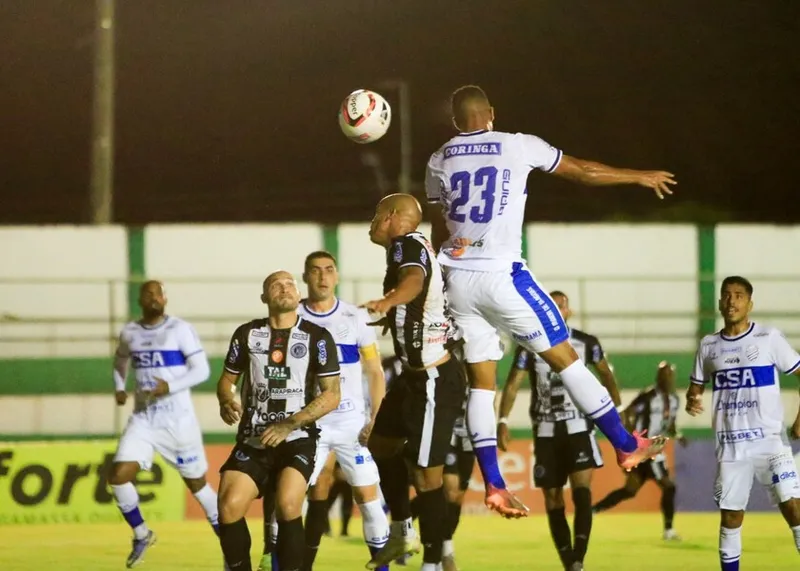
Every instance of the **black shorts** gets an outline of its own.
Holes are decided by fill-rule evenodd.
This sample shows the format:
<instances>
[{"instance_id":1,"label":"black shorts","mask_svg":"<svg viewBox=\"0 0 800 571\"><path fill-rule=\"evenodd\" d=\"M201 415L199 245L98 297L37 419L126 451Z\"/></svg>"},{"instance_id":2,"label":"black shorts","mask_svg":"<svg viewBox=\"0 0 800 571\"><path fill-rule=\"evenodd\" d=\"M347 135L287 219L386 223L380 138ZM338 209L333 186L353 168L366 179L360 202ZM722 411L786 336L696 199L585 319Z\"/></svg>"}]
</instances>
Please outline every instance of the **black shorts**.
<instances>
[{"instance_id":1,"label":"black shorts","mask_svg":"<svg viewBox=\"0 0 800 571\"><path fill-rule=\"evenodd\" d=\"M454 357L450 360L436 368L423 371L404 371L390 385L376 417L373 433L386 438L401 438L406 440L405 452L410 462L421 467L443 466L450 448L450 442L455 422L461 414L466 385L466 376L462 365Z\"/></svg>"},{"instance_id":2,"label":"black shorts","mask_svg":"<svg viewBox=\"0 0 800 571\"><path fill-rule=\"evenodd\" d=\"M658 482L669 476L668 469L664 460L649 460L644 462L643 462L633 469L633 470L640 478L643 482L652 479Z\"/></svg>"},{"instance_id":3,"label":"black shorts","mask_svg":"<svg viewBox=\"0 0 800 571\"><path fill-rule=\"evenodd\" d=\"M290 467L299 471L308 483L314 469L314 461L316 450L316 438L305 437L289 442L284 442L274 448L258 449L242 444L237 443L230 455L220 469L221 474L227 471L238 471L248 475L255 483L259 491L259 497L268 495L274 491L279 475L283 469Z\"/></svg>"},{"instance_id":4,"label":"black shorts","mask_svg":"<svg viewBox=\"0 0 800 571\"><path fill-rule=\"evenodd\" d=\"M459 436L454 434L451 441L451 449L446 457L444 467L444 474L449 475L457 475L459 478L459 487L461 491L465 491L468 487L471 476L474 469L475 459L475 455L468 437Z\"/></svg>"},{"instance_id":5,"label":"black shorts","mask_svg":"<svg viewBox=\"0 0 800 571\"><path fill-rule=\"evenodd\" d=\"M534 482L536 487L546 489L561 488L565 486L571 473L592 468L598 468L603 465L602 458L593 434L589 431L571 434L564 434L552 437L534 437Z\"/></svg>"}]
</instances>

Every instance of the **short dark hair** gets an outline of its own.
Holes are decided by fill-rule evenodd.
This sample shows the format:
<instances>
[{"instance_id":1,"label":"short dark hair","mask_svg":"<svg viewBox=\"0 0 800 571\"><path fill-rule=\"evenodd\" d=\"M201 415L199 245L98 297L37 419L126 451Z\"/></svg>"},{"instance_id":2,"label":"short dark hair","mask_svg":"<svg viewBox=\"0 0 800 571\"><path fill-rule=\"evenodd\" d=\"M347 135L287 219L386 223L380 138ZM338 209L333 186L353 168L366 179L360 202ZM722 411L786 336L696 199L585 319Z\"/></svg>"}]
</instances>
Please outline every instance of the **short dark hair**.
<instances>
[{"instance_id":1,"label":"short dark hair","mask_svg":"<svg viewBox=\"0 0 800 571\"><path fill-rule=\"evenodd\" d=\"M550 292L550 297L554 297L559 296L569 299L569 297L563 291L559 290L555 290Z\"/></svg>"},{"instance_id":2,"label":"short dark hair","mask_svg":"<svg viewBox=\"0 0 800 571\"><path fill-rule=\"evenodd\" d=\"M324 250L319 250L310 253L306 257L304 263L304 272L307 272L309 268L309 264L314 260L319 259L329 259L333 261L334 265L338 267L338 264L335 256L329 252Z\"/></svg>"},{"instance_id":3,"label":"short dark hair","mask_svg":"<svg viewBox=\"0 0 800 571\"><path fill-rule=\"evenodd\" d=\"M754 289L750 281L741 276L735 275L725 277L722 282L720 288L720 296L724 290L726 286L731 285L739 285L743 287L747 292L748 296L752 297Z\"/></svg>"},{"instance_id":4,"label":"short dark hair","mask_svg":"<svg viewBox=\"0 0 800 571\"><path fill-rule=\"evenodd\" d=\"M465 85L455 90L451 97L451 109L452 115L458 122L463 119L465 109L468 104L476 101L488 103L488 97L482 88L476 85Z\"/></svg>"}]
</instances>

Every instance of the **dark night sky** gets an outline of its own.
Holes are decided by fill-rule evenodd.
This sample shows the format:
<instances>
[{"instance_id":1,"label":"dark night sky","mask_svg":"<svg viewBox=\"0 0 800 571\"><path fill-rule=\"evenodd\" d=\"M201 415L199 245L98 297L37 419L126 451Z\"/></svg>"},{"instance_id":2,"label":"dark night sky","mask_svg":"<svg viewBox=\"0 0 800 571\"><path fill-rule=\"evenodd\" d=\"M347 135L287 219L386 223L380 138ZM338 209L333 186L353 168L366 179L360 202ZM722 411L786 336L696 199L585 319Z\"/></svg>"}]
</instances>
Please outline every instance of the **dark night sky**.
<instances>
[{"instance_id":1,"label":"dark night sky","mask_svg":"<svg viewBox=\"0 0 800 571\"><path fill-rule=\"evenodd\" d=\"M670 219L685 217L689 202L731 213L738 220L796 222L797 136L800 130L797 94L800 87L800 2L779 0L482 0L121 0L117 10L116 219L120 222L274 220L355 220L369 218L376 196L373 174L360 161L365 148L350 143L338 131L335 114L342 98L356 87L375 87L383 78L402 77L411 82L415 179L421 181L427 156L452 133L442 109L451 90L464 83L478 83L487 90L497 110L496 129L533 132L572 155L635 168L665 168L677 174L679 194L669 206L636 189L582 189L543 175L533 175L528 211L530 220L603 220L621 216ZM88 222L93 0L2 0L0 14L0 223ZM395 112L393 128L384 139L368 148L378 152L392 181L398 171L399 125L395 94L383 89Z\"/></svg>"}]
</instances>

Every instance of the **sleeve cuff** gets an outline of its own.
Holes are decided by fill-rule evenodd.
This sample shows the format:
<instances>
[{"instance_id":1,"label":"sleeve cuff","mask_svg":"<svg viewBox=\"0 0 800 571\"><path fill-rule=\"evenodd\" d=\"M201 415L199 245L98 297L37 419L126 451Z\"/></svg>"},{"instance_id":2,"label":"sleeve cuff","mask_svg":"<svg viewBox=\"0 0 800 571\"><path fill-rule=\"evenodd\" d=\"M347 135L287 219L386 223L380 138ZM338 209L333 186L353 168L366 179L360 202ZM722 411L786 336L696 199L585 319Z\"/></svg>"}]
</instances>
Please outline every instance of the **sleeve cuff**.
<instances>
[{"instance_id":1,"label":"sleeve cuff","mask_svg":"<svg viewBox=\"0 0 800 571\"><path fill-rule=\"evenodd\" d=\"M333 372L320 373L316 376L320 377L327 377L331 376L340 375L340 370L337 370Z\"/></svg>"},{"instance_id":2,"label":"sleeve cuff","mask_svg":"<svg viewBox=\"0 0 800 571\"><path fill-rule=\"evenodd\" d=\"M234 370L227 366L224 366L224 369L230 373L238 375L242 373L241 371Z\"/></svg>"},{"instance_id":3,"label":"sleeve cuff","mask_svg":"<svg viewBox=\"0 0 800 571\"><path fill-rule=\"evenodd\" d=\"M705 381L699 380L693 377L690 377L690 382L693 384L704 386L706 383Z\"/></svg>"},{"instance_id":4,"label":"sleeve cuff","mask_svg":"<svg viewBox=\"0 0 800 571\"><path fill-rule=\"evenodd\" d=\"M563 155L561 150L559 149L558 148L556 157L552 165L547 169L543 172L550 173L552 173L558 166L560 163L561 159Z\"/></svg>"},{"instance_id":5,"label":"sleeve cuff","mask_svg":"<svg viewBox=\"0 0 800 571\"><path fill-rule=\"evenodd\" d=\"M785 374L791 374L795 372L799 367L800 369L800 361L799 361L796 363L790 368L783 373Z\"/></svg>"},{"instance_id":6,"label":"sleeve cuff","mask_svg":"<svg viewBox=\"0 0 800 571\"><path fill-rule=\"evenodd\" d=\"M426 276L428 272L428 270L425 265L422 264L418 262L409 262L407 263L402 264L397 268L400 269L410 266L417 266L421 268L425 274Z\"/></svg>"}]
</instances>

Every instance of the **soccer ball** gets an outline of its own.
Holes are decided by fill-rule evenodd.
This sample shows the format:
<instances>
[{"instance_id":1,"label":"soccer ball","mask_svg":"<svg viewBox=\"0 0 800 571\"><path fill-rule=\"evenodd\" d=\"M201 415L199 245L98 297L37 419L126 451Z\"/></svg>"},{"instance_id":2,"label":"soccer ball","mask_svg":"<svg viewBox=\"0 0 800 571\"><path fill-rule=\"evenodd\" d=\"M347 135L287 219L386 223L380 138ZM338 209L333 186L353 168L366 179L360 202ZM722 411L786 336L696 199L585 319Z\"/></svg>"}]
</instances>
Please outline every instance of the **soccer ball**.
<instances>
[{"instance_id":1,"label":"soccer ball","mask_svg":"<svg viewBox=\"0 0 800 571\"><path fill-rule=\"evenodd\" d=\"M381 138L387 131L391 122L391 108L385 99L376 92L364 89L360 89L353 92L346 97L339 109L338 118L340 129L351 141L361 144L371 143Z\"/></svg>"}]
</instances>

